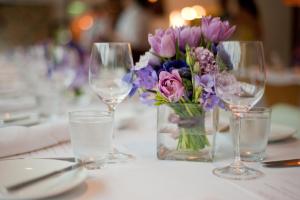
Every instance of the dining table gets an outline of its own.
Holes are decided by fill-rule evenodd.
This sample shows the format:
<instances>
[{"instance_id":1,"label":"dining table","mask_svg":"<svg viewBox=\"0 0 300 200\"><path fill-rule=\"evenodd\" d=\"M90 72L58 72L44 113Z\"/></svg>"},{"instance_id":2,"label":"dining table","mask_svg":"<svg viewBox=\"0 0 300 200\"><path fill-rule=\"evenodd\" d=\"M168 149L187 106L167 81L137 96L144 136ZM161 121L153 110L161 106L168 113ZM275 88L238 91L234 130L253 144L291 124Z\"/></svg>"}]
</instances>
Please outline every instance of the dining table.
<instances>
[{"instance_id":1,"label":"dining table","mask_svg":"<svg viewBox=\"0 0 300 200\"><path fill-rule=\"evenodd\" d=\"M230 199L257 200L261 199L272 200L281 200L285 199L300 200L300 167L272 168L265 167L259 162L245 162L245 164L263 172L263 176L252 180L231 180L219 178L212 173L213 169L227 165L233 160L233 146L230 132L217 132L214 160L210 162L202 162L167 160L158 160L156 153L156 126L157 114L156 107L143 105L137 100L128 99L119 105L115 114L115 128L114 145L119 149L134 156L134 158L124 162L104 165L101 169L87 170L87 177L83 183L72 189L56 196L44 198L50 200L118 200L122 199L135 200L203 200L224 200ZM300 119L298 114L290 114L296 110L285 105L273 106L272 123L281 123L299 130L291 137L268 144L265 161L300 158L300 138L299 129ZM69 140L56 145L25 153L5 157L0 159L37 158L49 158L56 159L73 157L72 147ZM69 110L103 108L97 104L85 106L69 108Z\"/></svg>"}]
</instances>

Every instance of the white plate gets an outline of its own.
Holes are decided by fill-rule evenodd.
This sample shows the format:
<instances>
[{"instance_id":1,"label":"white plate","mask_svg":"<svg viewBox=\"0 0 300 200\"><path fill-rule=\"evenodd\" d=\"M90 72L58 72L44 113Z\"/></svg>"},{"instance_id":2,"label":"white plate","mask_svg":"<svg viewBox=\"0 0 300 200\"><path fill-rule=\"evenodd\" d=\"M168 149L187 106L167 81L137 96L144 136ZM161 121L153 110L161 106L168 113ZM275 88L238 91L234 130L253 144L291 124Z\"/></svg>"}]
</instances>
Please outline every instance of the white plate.
<instances>
[{"instance_id":1,"label":"white plate","mask_svg":"<svg viewBox=\"0 0 300 200\"><path fill-rule=\"evenodd\" d=\"M69 190L77 186L84 181L86 177L86 173L85 169L80 168L67 172L61 174L44 180L19 190L13 193L8 193L3 190L3 187L39 176L74 164L74 163L65 161L45 159L17 159L15 160L8 160L0 161L0 200L8 200L31 199L31 200L36 199L44 198L60 194Z\"/></svg>"},{"instance_id":2,"label":"white plate","mask_svg":"<svg viewBox=\"0 0 300 200\"><path fill-rule=\"evenodd\" d=\"M268 141L269 140L271 142L279 141L285 139L286 139L294 135L297 131L296 129L289 127L285 125L277 124L271 124L271 129L269 137Z\"/></svg>"},{"instance_id":3,"label":"white plate","mask_svg":"<svg viewBox=\"0 0 300 200\"><path fill-rule=\"evenodd\" d=\"M11 113L7 112L7 113L2 114L2 116L0 119L0 120L4 122L4 125L9 126L13 125L22 126L30 126L38 124L42 121L37 113Z\"/></svg>"}]
</instances>

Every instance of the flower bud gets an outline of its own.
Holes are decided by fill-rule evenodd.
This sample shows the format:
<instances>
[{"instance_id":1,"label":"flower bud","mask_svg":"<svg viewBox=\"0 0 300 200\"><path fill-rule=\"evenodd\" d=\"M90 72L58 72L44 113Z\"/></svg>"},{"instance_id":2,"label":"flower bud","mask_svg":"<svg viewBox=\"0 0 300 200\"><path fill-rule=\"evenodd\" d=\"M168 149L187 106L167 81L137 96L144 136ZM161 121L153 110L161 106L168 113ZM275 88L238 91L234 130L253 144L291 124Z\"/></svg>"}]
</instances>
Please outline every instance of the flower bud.
<instances>
[{"instance_id":1,"label":"flower bud","mask_svg":"<svg viewBox=\"0 0 300 200\"><path fill-rule=\"evenodd\" d=\"M194 66L193 64L193 69L194 73L198 74L200 71L200 66L199 62L195 62Z\"/></svg>"},{"instance_id":2,"label":"flower bud","mask_svg":"<svg viewBox=\"0 0 300 200\"><path fill-rule=\"evenodd\" d=\"M186 50L186 63L191 67L194 65L195 61L195 60L191 54L191 51L189 47L187 45Z\"/></svg>"}]
</instances>

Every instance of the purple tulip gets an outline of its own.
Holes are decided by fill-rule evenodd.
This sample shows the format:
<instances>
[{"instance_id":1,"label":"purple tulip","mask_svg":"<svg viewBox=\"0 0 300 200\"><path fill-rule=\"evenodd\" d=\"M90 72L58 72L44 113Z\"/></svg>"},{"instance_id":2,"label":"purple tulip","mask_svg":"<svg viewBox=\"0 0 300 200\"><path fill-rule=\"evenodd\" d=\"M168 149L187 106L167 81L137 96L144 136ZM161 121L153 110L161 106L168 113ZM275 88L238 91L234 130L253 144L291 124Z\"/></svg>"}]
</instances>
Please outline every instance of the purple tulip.
<instances>
[{"instance_id":1,"label":"purple tulip","mask_svg":"<svg viewBox=\"0 0 300 200\"><path fill-rule=\"evenodd\" d=\"M185 50L185 48L187 44L191 47L195 47L199 46L200 39L201 35L201 30L200 26L196 27L198 26L188 27L190 26L185 26L176 29L176 38L177 38L179 42L179 46L181 50Z\"/></svg>"},{"instance_id":2,"label":"purple tulip","mask_svg":"<svg viewBox=\"0 0 300 200\"><path fill-rule=\"evenodd\" d=\"M156 30L155 35L149 34L148 39L150 45L154 52L155 53L160 56L163 57L170 58L174 56L176 52L176 48L175 44L176 40L175 35L175 30L171 28L169 28L165 31L161 29Z\"/></svg>"},{"instance_id":3,"label":"purple tulip","mask_svg":"<svg viewBox=\"0 0 300 200\"><path fill-rule=\"evenodd\" d=\"M213 17L209 16L207 17L203 17L202 20L202 33L206 39L207 39L212 42L217 43L221 41L226 40L230 37L235 30L236 26L234 26L230 27L229 22L227 21L222 22L219 17Z\"/></svg>"},{"instance_id":4,"label":"purple tulip","mask_svg":"<svg viewBox=\"0 0 300 200\"><path fill-rule=\"evenodd\" d=\"M181 77L180 76L177 70L173 70L171 73L164 71L160 72L159 77L159 89L163 96L164 96L171 102L177 102L183 96L184 92L184 88Z\"/></svg>"}]
</instances>

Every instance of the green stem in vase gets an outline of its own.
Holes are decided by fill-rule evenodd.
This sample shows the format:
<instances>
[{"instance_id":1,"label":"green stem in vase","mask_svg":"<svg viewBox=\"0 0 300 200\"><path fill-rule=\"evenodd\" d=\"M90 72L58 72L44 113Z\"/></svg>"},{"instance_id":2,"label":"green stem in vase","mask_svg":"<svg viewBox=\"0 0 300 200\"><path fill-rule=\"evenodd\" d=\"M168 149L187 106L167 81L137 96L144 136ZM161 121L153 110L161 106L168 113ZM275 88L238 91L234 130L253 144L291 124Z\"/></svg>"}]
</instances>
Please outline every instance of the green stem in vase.
<instances>
[{"instance_id":1,"label":"green stem in vase","mask_svg":"<svg viewBox=\"0 0 300 200\"><path fill-rule=\"evenodd\" d=\"M180 117L180 121L178 124L180 131L180 133L177 146L177 150L188 151L197 151L202 149L206 147L206 146L210 146L210 144L207 137L205 133L205 114L199 106L198 104L187 104L181 103L183 104L170 104L170 105L178 116Z\"/></svg>"}]
</instances>

